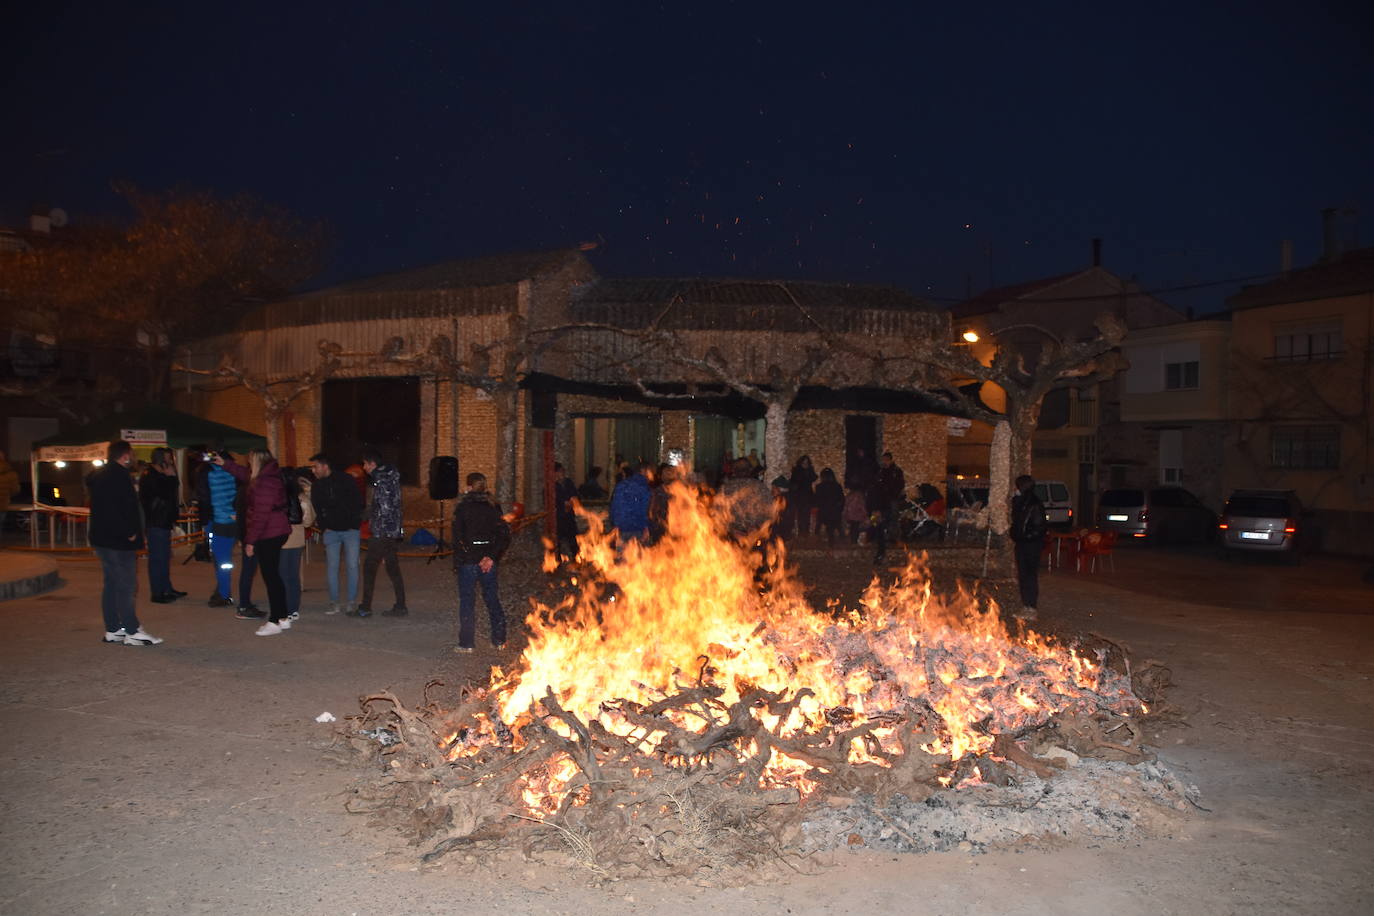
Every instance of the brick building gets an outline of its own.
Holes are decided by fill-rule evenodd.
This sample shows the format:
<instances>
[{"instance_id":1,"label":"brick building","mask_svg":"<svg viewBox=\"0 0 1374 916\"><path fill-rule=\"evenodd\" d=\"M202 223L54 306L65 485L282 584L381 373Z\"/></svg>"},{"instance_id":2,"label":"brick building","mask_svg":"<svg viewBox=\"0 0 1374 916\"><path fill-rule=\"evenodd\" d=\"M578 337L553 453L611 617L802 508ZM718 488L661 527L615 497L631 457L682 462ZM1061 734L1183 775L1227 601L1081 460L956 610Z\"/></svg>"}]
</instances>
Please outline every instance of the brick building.
<instances>
[{"instance_id":1,"label":"brick building","mask_svg":"<svg viewBox=\"0 0 1374 916\"><path fill-rule=\"evenodd\" d=\"M802 453L842 475L847 453L859 445L875 453L891 449L912 483L943 478L946 465L946 407L937 397L866 383L864 365L839 357L801 387L786 417L785 456L768 455L765 407L714 377L660 354L645 354L636 331L665 328L695 354L715 354L741 379L763 388L799 373L804 347L819 344L869 353L906 335L948 335L947 313L899 290L826 284L724 280L625 280L600 278L581 251L563 250L461 260L365 279L258 306L242 315L232 333L196 342L184 364L204 374L225 363L282 391L321 362L321 342L328 342L339 361L337 371L293 400L274 431L265 430L264 399L230 379L187 373L177 381L179 407L209 418L274 436L284 463L298 464L317 449L351 460L364 443L376 445L399 467L412 515L431 512L424 485L431 457L456 455L461 475L476 469L494 478L502 464L501 398L438 370L424 354L452 353L448 365L475 366L474 346L497 368L513 350L512 319L524 330L560 328L557 344L519 357L520 390L513 399L514 496L532 510L542 507L547 465L561 459L580 481L592 464L609 467L617 455L659 462L670 448L683 448L703 469L715 470L725 450L739 455L756 448L773 473L784 473Z\"/></svg>"}]
</instances>

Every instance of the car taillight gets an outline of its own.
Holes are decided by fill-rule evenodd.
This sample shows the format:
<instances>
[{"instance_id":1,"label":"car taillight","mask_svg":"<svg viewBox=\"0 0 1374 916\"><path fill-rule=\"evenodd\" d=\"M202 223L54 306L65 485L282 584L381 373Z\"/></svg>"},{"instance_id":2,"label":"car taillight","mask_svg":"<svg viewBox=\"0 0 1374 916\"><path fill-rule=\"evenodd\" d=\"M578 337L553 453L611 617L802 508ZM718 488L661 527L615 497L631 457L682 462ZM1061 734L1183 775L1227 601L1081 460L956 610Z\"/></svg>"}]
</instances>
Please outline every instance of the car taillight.
<instances>
[{"instance_id":1,"label":"car taillight","mask_svg":"<svg viewBox=\"0 0 1374 916\"><path fill-rule=\"evenodd\" d=\"M1068 509L1068 519L1072 519L1073 515L1073 511L1070 507L1070 509Z\"/></svg>"},{"instance_id":2,"label":"car taillight","mask_svg":"<svg viewBox=\"0 0 1374 916\"><path fill-rule=\"evenodd\" d=\"M1285 519L1283 530L1285 534L1291 534L1297 532L1297 519Z\"/></svg>"},{"instance_id":3,"label":"car taillight","mask_svg":"<svg viewBox=\"0 0 1374 916\"><path fill-rule=\"evenodd\" d=\"M1228 517L1222 517L1219 521L1218 528L1224 530L1229 528L1229 521L1230 521Z\"/></svg>"}]
</instances>

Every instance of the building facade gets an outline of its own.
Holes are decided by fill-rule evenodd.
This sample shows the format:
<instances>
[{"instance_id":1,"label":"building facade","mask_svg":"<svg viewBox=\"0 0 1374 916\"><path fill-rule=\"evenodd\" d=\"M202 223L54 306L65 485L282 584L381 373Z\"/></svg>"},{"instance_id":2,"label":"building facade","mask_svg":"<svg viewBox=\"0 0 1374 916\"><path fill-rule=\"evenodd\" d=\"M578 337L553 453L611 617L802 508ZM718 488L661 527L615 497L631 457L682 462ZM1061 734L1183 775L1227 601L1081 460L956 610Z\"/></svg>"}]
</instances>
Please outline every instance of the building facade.
<instances>
[{"instance_id":1,"label":"building facade","mask_svg":"<svg viewBox=\"0 0 1374 916\"><path fill-rule=\"evenodd\" d=\"M1224 458L1227 486L1294 489L1318 523L1323 548L1335 552L1374 556L1374 343L1374 247L1345 252L1331 252L1315 265L1289 272L1274 281L1246 289L1229 300L1232 315L1229 410L1232 427Z\"/></svg>"}]
</instances>

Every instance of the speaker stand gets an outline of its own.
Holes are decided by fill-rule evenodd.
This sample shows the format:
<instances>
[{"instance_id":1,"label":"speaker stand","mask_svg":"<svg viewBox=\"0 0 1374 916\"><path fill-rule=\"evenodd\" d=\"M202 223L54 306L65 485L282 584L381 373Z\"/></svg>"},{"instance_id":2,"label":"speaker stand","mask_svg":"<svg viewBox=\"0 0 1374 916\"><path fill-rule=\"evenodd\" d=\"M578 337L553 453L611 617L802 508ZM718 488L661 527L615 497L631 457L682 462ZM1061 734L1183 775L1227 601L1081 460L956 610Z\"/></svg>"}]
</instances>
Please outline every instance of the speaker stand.
<instances>
[{"instance_id":1,"label":"speaker stand","mask_svg":"<svg viewBox=\"0 0 1374 916\"><path fill-rule=\"evenodd\" d=\"M444 507L444 500L439 500L439 530L438 539L433 552L430 557L425 561L427 565L438 559L445 546L445 540L444 536L446 519L446 515Z\"/></svg>"}]
</instances>

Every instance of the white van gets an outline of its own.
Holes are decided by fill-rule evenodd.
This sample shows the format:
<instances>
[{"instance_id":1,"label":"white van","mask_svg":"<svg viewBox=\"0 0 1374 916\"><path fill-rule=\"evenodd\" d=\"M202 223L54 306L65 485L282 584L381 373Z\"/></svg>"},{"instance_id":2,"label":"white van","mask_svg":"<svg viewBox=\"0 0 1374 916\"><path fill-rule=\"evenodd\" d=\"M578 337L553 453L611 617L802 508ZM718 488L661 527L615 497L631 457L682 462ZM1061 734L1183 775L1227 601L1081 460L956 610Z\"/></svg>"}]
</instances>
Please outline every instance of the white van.
<instances>
[{"instance_id":1,"label":"white van","mask_svg":"<svg viewBox=\"0 0 1374 916\"><path fill-rule=\"evenodd\" d=\"M1046 480L1035 482L1035 493L1045 506L1047 522L1052 526L1073 527L1074 515L1070 491L1067 485L1061 481Z\"/></svg>"}]
</instances>

